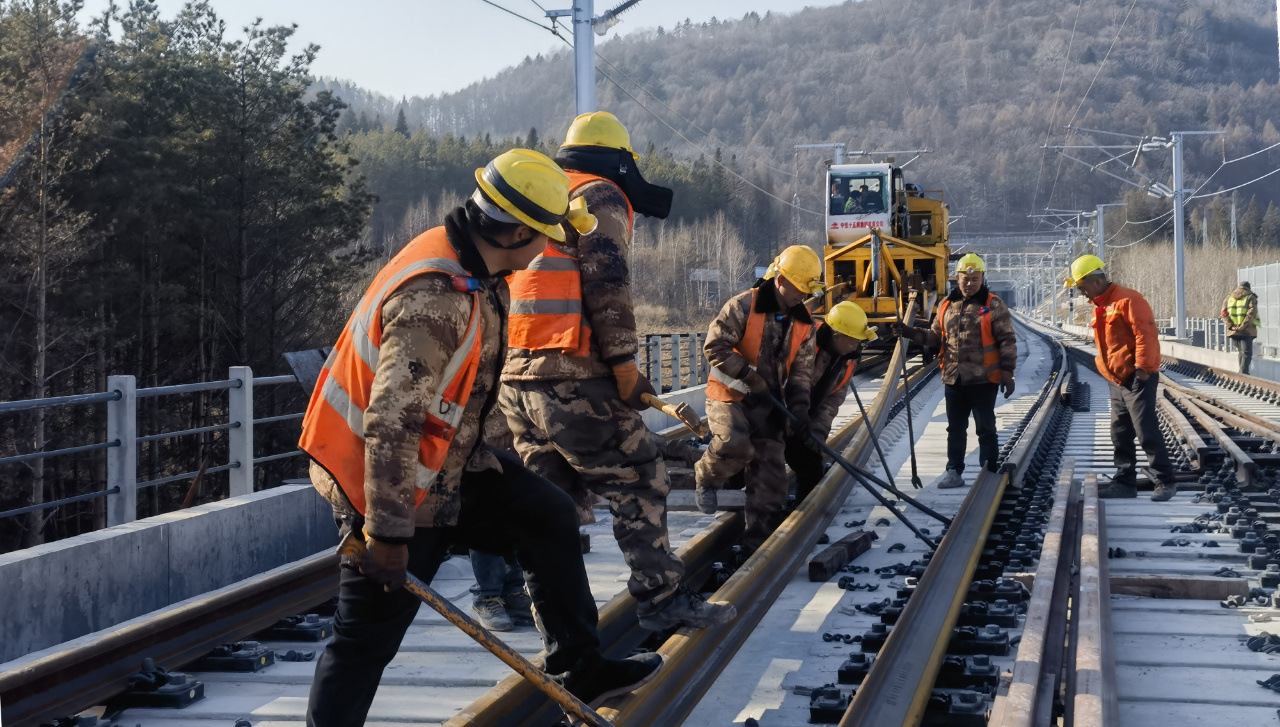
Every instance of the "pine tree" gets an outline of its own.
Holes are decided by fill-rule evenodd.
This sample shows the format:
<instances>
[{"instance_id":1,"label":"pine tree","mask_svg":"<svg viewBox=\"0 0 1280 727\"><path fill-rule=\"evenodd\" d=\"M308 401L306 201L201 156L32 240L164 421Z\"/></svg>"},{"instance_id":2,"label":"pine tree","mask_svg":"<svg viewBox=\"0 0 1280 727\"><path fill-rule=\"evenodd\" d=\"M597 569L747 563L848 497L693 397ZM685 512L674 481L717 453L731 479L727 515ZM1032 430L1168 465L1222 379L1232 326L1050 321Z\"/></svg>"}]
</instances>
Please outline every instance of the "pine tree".
<instances>
[{"instance_id":1,"label":"pine tree","mask_svg":"<svg viewBox=\"0 0 1280 727\"><path fill-rule=\"evenodd\" d=\"M531 127L529 131L528 136L525 143L528 148L536 150L539 148L541 141L535 127Z\"/></svg>"},{"instance_id":2,"label":"pine tree","mask_svg":"<svg viewBox=\"0 0 1280 727\"><path fill-rule=\"evenodd\" d=\"M398 110L394 131L407 138L411 135L410 132L405 115L403 105Z\"/></svg>"}]
</instances>

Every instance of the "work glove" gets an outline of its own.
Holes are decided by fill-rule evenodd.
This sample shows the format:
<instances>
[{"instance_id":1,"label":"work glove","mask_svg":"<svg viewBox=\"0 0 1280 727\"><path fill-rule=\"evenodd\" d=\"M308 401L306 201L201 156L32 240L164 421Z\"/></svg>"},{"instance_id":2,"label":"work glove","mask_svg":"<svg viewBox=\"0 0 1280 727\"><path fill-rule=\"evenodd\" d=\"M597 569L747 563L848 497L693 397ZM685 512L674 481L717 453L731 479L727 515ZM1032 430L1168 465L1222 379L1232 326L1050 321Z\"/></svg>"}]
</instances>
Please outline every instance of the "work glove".
<instances>
[{"instance_id":1,"label":"work glove","mask_svg":"<svg viewBox=\"0 0 1280 727\"><path fill-rule=\"evenodd\" d=\"M1000 387L1005 399L1009 399L1015 389L1015 381L1012 373L1005 371L1002 374L1002 378Z\"/></svg>"},{"instance_id":2,"label":"work glove","mask_svg":"<svg viewBox=\"0 0 1280 727\"><path fill-rule=\"evenodd\" d=\"M649 408L648 404L642 401L642 394L656 395L655 390L649 380L641 376L633 359L612 367L620 399L633 409L642 410Z\"/></svg>"},{"instance_id":3,"label":"work glove","mask_svg":"<svg viewBox=\"0 0 1280 727\"><path fill-rule=\"evenodd\" d=\"M768 386L767 382L757 370L752 369L743 380L753 395L760 395L768 392Z\"/></svg>"},{"instance_id":4,"label":"work glove","mask_svg":"<svg viewBox=\"0 0 1280 727\"><path fill-rule=\"evenodd\" d=\"M811 427L811 420L807 408L798 411L792 410L792 413L795 418L787 417L787 423L788 433L792 436L802 438L806 440L809 439L808 433Z\"/></svg>"},{"instance_id":5,"label":"work glove","mask_svg":"<svg viewBox=\"0 0 1280 727\"><path fill-rule=\"evenodd\" d=\"M922 341L924 337L924 332L912 326L908 326L901 322L893 322L890 325L894 334L901 338L918 343Z\"/></svg>"},{"instance_id":6,"label":"work glove","mask_svg":"<svg viewBox=\"0 0 1280 727\"><path fill-rule=\"evenodd\" d=\"M404 544L394 544L381 541L365 533L365 556L359 566L361 572L384 587L385 592L392 592L402 587L407 580L408 546Z\"/></svg>"}]
</instances>

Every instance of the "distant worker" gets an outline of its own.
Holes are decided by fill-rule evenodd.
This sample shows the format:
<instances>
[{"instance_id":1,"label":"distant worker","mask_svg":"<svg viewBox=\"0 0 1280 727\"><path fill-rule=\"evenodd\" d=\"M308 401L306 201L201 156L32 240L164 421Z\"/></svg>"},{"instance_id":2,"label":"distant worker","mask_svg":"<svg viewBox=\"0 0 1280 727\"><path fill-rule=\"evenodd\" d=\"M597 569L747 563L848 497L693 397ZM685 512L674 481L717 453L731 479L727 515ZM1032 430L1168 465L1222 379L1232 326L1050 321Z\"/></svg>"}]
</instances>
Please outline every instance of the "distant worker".
<instances>
[{"instance_id":1,"label":"distant worker","mask_svg":"<svg viewBox=\"0 0 1280 727\"><path fill-rule=\"evenodd\" d=\"M831 186L830 195L830 213L835 215L842 214L848 197L841 189L841 183L838 181L834 181Z\"/></svg>"},{"instance_id":2,"label":"distant worker","mask_svg":"<svg viewBox=\"0 0 1280 727\"><path fill-rule=\"evenodd\" d=\"M786 439L785 460L797 477L796 502L803 502L821 479L824 472L823 454L811 434L824 441L830 436L832 423L848 393L863 343L877 339L876 331L868 326L866 312L854 302L845 301L835 305L817 330L815 337L815 357L812 372L812 386L809 409L810 425L807 429L794 431Z\"/></svg>"},{"instance_id":3,"label":"distant worker","mask_svg":"<svg viewBox=\"0 0 1280 727\"><path fill-rule=\"evenodd\" d=\"M860 185L857 190L851 194L845 205L844 214L860 214L868 212L867 206L869 198L872 196L866 184Z\"/></svg>"},{"instance_id":4,"label":"distant worker","mask_svg":"<svg viewBox=\"0 0 1280 727\"><path fill-rule=\"evenodd\" d=\"M516 552L525 572L545 637L545 671L588 704L648 682L662 665L657 653L608 660L598 652L597 613L581 555L574 502L553 484L527 470L516 456L485 445L480 424L497 403L498 377L506 346L507 272L525 268L551 240L564 240L565 222L582 231L596 224L583 203L569 201L569 179L548 157L525 149L504 153L476 172L477 188L467 202L447 215L443 224L416 237L379 272L349 320L321 372L304 418L300 446L311 458L311 482L332 505L343 534L352 533L366 541L366 558L342 569L333 637L317 663L305 721L312 727L363 725L385 667L393 658L422 603L402 587L409 572L429 583L454 542L490 553Z\"/></svg>"},{"instance_id":5,"label":"distant worker","mask_svg":"<svg viewBox=\"0 0 1280 727\"><path fill-rule=\"evenodd\" d=\"M661 632L681 626L700 628L726 623L737 614L732 604L708 602L683 584L684 565L670 547L666 514L669 479L659 445L640 417L642 394L655 392L648 379L640 375L635 359L638 345L628 266L635 212L662 219L668 216L673 192L643 181L625 127L608 111L577 116L556 159L569 174L571 199L584 199L600 223L595 230L581 235L570 232L563 242L554 243L524 271L515 273L511 281L512 302L501 404L515 438L515 447L527 466L567 490L578 501L580 511L590 513L590 503L598 494L609 503L616 538L631 572L627 590L637 599L640 626Z\"/></svg>"},{"instance_id":6,"label":"distant worker","mask_svg":"<svg viewBox=\"0 0 1280 727\"><path fill-rule=\"evenodd\" d=\"M979 445L979 464L996 472L999 448L994 408L998 391L1009 399L1015 388L1014 374L1017 361L1017 346L1011 313L1003 301L989 291L985 283L985 262L978 254L968 253L957 262L957 284L939 306L932 328L926 330L894 323L895 332L930 349L940 349L947 421L947 462L945 474L936 482L939 488L963 487L969 420L972 414Z\"/></svg>"},{"instance_id":7,"label":"distant worker","mask_svg":"<svg viewBox=\"0 0 1280 727\"><path fill-rule=\"evenodd\" d=\"M1237 348L1240 373L1248 375L1250 369L1254 340L1257 336L1257 327L1261 322L1258 316L1258 297L1253 293L1249 282L1243 282L1224 300L1221 315L1226 324L1229 337L1234 340Z\"/></svg>"},{"instance_id":8,"label":"distant worker","mask_svg":"<svg viewBox=\"0 0 1280 727\"><path fill-rule=\"evenodd\" d=\"M755 551L781 522L787 494L784 439L788 431L806 431L810 426L810 395L815 348L812 316L802 302L823 288L821 259L810 247L796 245L786 248L770 265L766 277L744 292L730 299L710 325L704 350L711 367L706 393L706 412L713 437L708 449L695 466L696 501L702 513L715 513L718 502L717 492L729 478L745 470L746 496L744 546ZM770 397L779 398L800 422L791 426L785 412L776 411Z\"/></svg>"},{"instance_id":9,"label":"distant worker","mask_svg":"<svg viewBox=\"0 0 1280 727\"><path fill-rule=\"evenodd\" d=\"M1110 384L1111 430L1116 471L1110 486L1099 491L1098 496L1106 498L1136 498L1137 462L1135 436L1146 454L1150 465L1148 476L1154 482L1153 501L1170 500L1176 489L1174 471L1159 425L1157 414L1157 387L1161 358L1159 338L1152 310L1143 296L1136 291L1110 282L1105 274L1103 261L1094 255L1082 255L1072 262L1066 285L1075 287L1094 304L1091 321L1098 353L1095 360L1098 371Z\"/></svg>"}]
</instances>

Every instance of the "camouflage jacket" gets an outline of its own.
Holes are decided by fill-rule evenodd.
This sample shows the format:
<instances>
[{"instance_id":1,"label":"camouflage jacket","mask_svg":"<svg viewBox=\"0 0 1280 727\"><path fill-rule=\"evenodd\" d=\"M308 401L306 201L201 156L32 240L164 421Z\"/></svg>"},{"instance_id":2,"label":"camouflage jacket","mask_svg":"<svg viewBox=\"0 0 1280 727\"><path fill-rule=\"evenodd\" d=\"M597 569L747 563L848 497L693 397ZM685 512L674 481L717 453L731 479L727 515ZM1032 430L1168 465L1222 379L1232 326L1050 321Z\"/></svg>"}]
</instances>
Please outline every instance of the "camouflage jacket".
<instances>
[{"instance_id":1,"label":"camouflage jacket","mask_svg":"<svg viewBox=\"0 0 1280 727\"><path fill-rule=\"evenodd\" d=\"M787 376L783 376L783 365L791 344L793 318L812 325L813 320L803 303L785 312L781 309L772 280L757 282L756 311L766 314L756 369L765 380L774 396L778 396L794 411L808 410L809 406L815 355L815 336L812 327ZM718 368L725 374L736 379L744 378L751 367L750 363L734 349L744 336L751 306L752 292L747 290L730 299L709 326L704 351L710 365Z\"/></svg>"},{"instance_id":2,"label":"camouflage jacket","mask_svg":"<svg viewBox=\"0 0 1280 727\"><path fill-rule=\"evenodd\" d=\"M949 303L945 322L946 338L942 338L942 320L936 317L931 329L927 333L924 345L934 349L943 348L944 364L941 380L948 385L965 385L990 383L985 374L981 328L981 312L989 291L985 283L974 296L965 299L955 287L948 297ZM999 351L1001 370L1013 375L1017 362L1017 348L1012 316L1007 307L998 297L993 297L990 306L992 333Z\"/></svg>"},{"instance_id":3,"label":"camouflage jacket","mask_svg":"<svg viewBox=\"0 0 1280 727\"><path fill-rule=\"evenodd\" d=\"M847 398L851 383L835 388L843 378L845 369L850 360L857 361L861 354L856 353L848 356L842 356L832 348L830 329L824 325L819 327L816 337L816 352L812 371L813 383L810 407L811 424L810 431L825 440L829 438L833 420Z\"/></svg>"},{"instance_id":4,"label":"camouflage jacket","mask_svg":"<svg viewBox=\"0 0 1280 727\"><path fill-rule=\"evenodd\" d=\"M387 298L380 312L383 329L380 352L368 409L364 416L365 458L366 531L377 538L399 543L413 536L415 527L448 527L456 524L460 506L460 483L463 471L501 470L501 465L484 443L481 423L501 413L496 407L499 373L505 352L508 293L504 278L490 273L466 233L465 218L458 209L445 221L451 244L459 251L461 265L480 281L481 351L477 374L461 422L448 450L440 477L416 512L412 506L416 492L419 446L425 420L425 409L448 362L465 333L472 310L472 294L456 291L447 275L432 274L415 277ZM355 514L337 484L322 468L312 465L313 482L340 515ZM484 428L497 433L497 423Z\"/></svg>"},{"instance_id":5,"label":"camouflage jacket","mask_svg":"<svg viewBox=\"0 0 1280 727\"><path fill-rule=\"evenodd\" d=\"M612 183L598 181L585 184L573 193L573 197L585 196L589 211L598 219L598 227L590 234L581 237L571 230L563 246L576 250L581 274L583 316L592 333L588 357L572 357L555 350L533 351L518 349L509 349L502 375L503 381L528 380L573 380L612 376L611 365L635 358L638 346L630 286L628 259L632 236L627 201L620 189Z\"/></svg>"}]
</instances>

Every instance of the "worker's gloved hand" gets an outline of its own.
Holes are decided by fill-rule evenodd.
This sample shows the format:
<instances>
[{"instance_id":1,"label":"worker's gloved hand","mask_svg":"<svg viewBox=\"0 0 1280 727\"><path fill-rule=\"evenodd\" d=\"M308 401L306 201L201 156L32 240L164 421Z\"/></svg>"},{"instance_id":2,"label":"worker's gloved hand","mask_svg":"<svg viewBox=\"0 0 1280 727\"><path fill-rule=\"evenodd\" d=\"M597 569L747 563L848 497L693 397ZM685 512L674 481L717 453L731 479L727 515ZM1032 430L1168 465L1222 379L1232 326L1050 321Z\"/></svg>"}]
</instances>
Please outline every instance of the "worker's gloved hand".
<instances>
[{"instance_id":1,"label":"worker's gloved hand","mask_svg":"<svg viewBox=\"0 0 1280 727\"><path fill-rule=\"evenodd\" d=\"M758 395L763 394L768 392L768 385L766 381L758 371L753 369L747 375L743 380L750 390L751 394Z\"/></svg>"},{"instance_id":2,"label":"worker's gloved hand","mask_svg":"<svg viewBox=\"0 0 1280 727\"><path fill-rule=\"evenodd\" d=\"M1002 373L1000 387L1005 399L1009 399L1015 389L1015 381L1012 373L1006 371Z\"/></svg>"},{"instance_id":3,"label":"worker's gloved hand","mask_svg":"<svg viewBox=\"0 0 1280 727\"><path fill-rule=\"evenodd\" d=\"M901 322L894 322L889 325L894 334L901 338L917 343L923 340L924 335L923 331L912 326L908 326Z\"/></svg>"},{"instance_id":4,"label":"worker's gloved hand","mask_svg":"<svg viewBox=\"0 0 1280 727\"><path fill-rule=\"evenodd\" d=\"M647 378L641 377L635 362L631 360L612 367L620 399L630 407L637 410L646 409L650 406L642 401L642 394L656 395L656 393L651 383Z\"/></svg>"},{"instance_id":5,"label":"worker's gloved hand","mask_svg":"<svg viewBox=\"0 0 1280 727\"><path fill-rule=\"evenodd\" d=\"M790 435L808 439L808 435L811 425L811 420L807 408L791 410L795 418L787 417L788 427Z\"/></svg>"},{"instance_id":6,"label":"worker's gloved hand","mask_svg":"<svg viewBox=\"0 0 1280 727\"><path fill-rule=\"evenodd\" d=\"M365 533L365 556L359 567L363 574L382 585L387 593L402 588L407 579L408 546L404 544L394 544L381 541Z\"/></svg>"}]
</instances>

